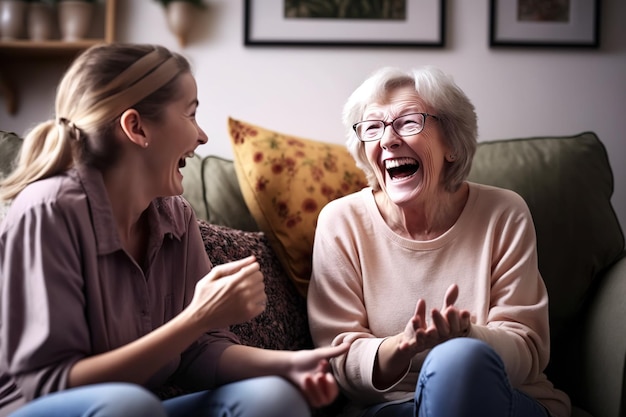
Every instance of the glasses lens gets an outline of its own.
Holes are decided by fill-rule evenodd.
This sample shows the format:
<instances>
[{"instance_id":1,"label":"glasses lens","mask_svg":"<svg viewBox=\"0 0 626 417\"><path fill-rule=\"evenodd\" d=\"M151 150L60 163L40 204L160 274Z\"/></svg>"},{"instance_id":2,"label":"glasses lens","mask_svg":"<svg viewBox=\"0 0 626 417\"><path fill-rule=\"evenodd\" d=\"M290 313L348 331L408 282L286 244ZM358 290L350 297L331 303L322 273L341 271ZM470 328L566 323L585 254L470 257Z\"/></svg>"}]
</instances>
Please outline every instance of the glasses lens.
<instances>
[{"instance_id":1,"label":"glasses lens","mask_svg":"<svg viewBox=\"0 0 626 417\"><path fill-rule=\"evenodd\" d=\"M355 131L358 137L363 141L372 141L377 140L382 136L384 129L384 123L377 121L363 121L355 124Z\"/></svg>"},{"instance_id":2,"label":"glasses lens","mask_svg":"<svg viewBox=\"0 0 626 417\"><path fill-rule=\"evenodd\" d=\"M393 121L393 127L396 132L401 136L407 136L414 135L419 133L423 130L424 126L424 115L420 113L416 113L399 117Z\"/></svg>"}]
</instances>

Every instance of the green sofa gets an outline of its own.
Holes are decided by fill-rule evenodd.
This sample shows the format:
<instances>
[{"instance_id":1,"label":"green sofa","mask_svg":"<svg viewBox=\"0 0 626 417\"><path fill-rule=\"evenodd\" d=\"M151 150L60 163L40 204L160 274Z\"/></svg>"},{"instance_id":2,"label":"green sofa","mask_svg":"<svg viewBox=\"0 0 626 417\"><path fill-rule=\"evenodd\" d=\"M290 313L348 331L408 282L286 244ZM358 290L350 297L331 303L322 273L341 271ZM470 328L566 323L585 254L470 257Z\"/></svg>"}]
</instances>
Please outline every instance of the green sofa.
<instances>
[{"instance_id":1,"label":"green sofa","mask_svg":"<svg viewBox=\"0 0 626 417\"><path fill-rule=\"evenodd\" d=\"M594 133L586 132L574 136L522 138L479 143L470 177L472 181L513 189L525 198L533 216L537 231L539 266L550 295L552 350L551 362L546 372L555 385L569 394L573 405L572 417L626 417L626 260L623 232L610 201L613 190L613 176L604 146ZM244 342L272 349L297 349L311 347L307 327L305 302L288 279L269 242L248 209L240 189L233 161L213 156L195 156L184 169L185 196L196 210L207 253L215 264L255 253L265 275L269 303L265 312L250 322L232 328ZM19 138L5 133L0 136L0 174L6 173L19 146ZM336 403L315 413L326 416L337 415L344 399L340 398ZM168 396L177 393L173 387Z\"/></svg>"}]
</instances>

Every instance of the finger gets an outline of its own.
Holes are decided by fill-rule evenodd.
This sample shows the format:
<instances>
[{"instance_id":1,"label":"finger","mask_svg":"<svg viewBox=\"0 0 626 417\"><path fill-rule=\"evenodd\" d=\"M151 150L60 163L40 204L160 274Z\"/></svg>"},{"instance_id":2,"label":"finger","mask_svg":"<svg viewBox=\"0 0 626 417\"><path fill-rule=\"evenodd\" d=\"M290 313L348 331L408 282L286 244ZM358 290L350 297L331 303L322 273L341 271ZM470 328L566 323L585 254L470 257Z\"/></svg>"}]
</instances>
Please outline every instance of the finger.
<instances>
[{"instance_id":1,"label":"finger","mask_svg":"<svg viewBox=\"0 0 626 417\"><path fill-rule=\"evenodd\" d=\"M233 274L239 274L245 277L249 277L252 276L257 275L257 280L263 281L263 275L260 271L260 265L258 262L254 261L251 263L243 266L237 271L233 272Z\"/></svg>"},{"instance_id":2,"label":"finger","mask_svg":"<svg viewBox=\"0 0 626 417\"><path fill-rule=\"evenodd\" d=\"M458 286L456 284L452 284L447 290L445 295L444 298L444 304L441 310L445 310L445 308L454 304L458 298L459 290Z\"/></svg>"},{"instance_id":3,"label":"finger","mask_svg":"<svg viewBox=\"0 0 626 417\"><path fill-rule=\"evenodd\" d=\"M315 390L315 398L317 406L322 406L330 402L336 395L333 390L334 381L331 375L326 373L318 373L313 376L313 381L315 385L314 392Z\"/></svg>"},{"instance_id":4,"label":"finger","mask_svg":"<svg viewBox=\"0 0 626 417\"><path fill-rule=\"evenodd\" d=\"M426 304L424 300L420 298L417 303L416 309L416 313L419 318L420 318L421 326L422 330L426 328L427 319L426 321Z\"/></svg>"},{"instance_id":5,"label":"finger","mask_svg":"<svg viewBox=\"0 0 626 417\"><path fill-rule=\"evenodd\" d=\"M422 329L426 326L423 326L423 321L421 317L417 316L411 320L413 330L416 331L420 329Z\"/></svg>"},{"instance_id":6,"label":"finger","mask_svg":"<svg viewBox=\"0 0 626 417\"><path fill-rule=\"evenodd\" d=\"M230 276L242 270L240 269L247 267L256 263L258 265L254 256L251 256L223 264L217 265L212 269L208 275L212 277L212 279L218 279L225 276ZM253 267L247 271L251 271L257 268L261 268L257 266L258 267Z\"/></svg>"},{"instance_id":7,"label":"finger","mask_svg":"<svg viewBox=\"0 0 626 417\"><path fill-rule=\"evenodd\" d=\"M333 358L341 355L345 353L349 350L351 344L346 342L336 346L330 346L322 347L314 349L314 356L318 361L320 360Z\"/></svg>"},{"instance_id":8,"label":"finger","mask_svg":"<svg viewBox=\"0 0 626 417\"><path fill-rule=\"evenodd\" d=\"M464 336L468 336L471 326L471 316L469 311L465 310L462 310L460 314L460 322L459 326L461 331Z\"/></svg>"},{"instance_id":9,"label":"finger","mask_svg":"<svg viewBox=\"0 0 626 417\"><path fill-rule=\"evenodd\" d=\"M433 325L436 331L440 338L448 338L450 334L450 328L447 321L443 316L437 309L433 309L431 313L431 317Z\"/></svg>"},{"instance_id":10,"label":"finger","mask_svg":"<svg viewBox=\"0 0 626 417\"><path fill-rule=\"evenodd\" d=\"M427 335L425 330L420 329L415 335L415 341L416 347L418 351L422 351L426 346L427 339Z\"/></svg>"},{"instance_id":11,"label":"finger","mask_svg":"<svg viewBox=\"0 0 626 417\"><path fill-rule=\"evenodd\" d=\"M324 373L322 382L323 386L323 403L319 405L322 406L330 403L338 396L339 392L339 388L333 376L329 373Z\"/></svg>"},{"instance_id":12,"label":"finger","mask_svg":"<svg viewBox=\"0 0 626 417\"><path fill-rule=\"evenodd\" d=\"M424 332L420 339L421 343L424 348L431 348L441 343L442 339L439 334L438 330L433 326L428 329L428 330Z\"/></svg>"},{"instance_id":13,"label":"finger","mask_svg":"<svg viewBox=\"0 0 626 417\"><path fill-rule=\"evenodd\" d=\"M448 324L450 331L450 335L455 336L461 334L460 325L460 319L458 310L454 309L455 308L450 308L445 314L446 320Z\"/></svg>"},{"instance_id":14,"label":"finger","mask_svg":"<svg viewBox=\"0 0 626 417\"><path fill-rule=\"evenodd\" d=\"M319 407L325 404L324 398L325 398L324 388L322 384L323 382L323 374L305 375L304 388L306 391L308 400L310 404L314 407Z\"/></svg>"}]
</instances>

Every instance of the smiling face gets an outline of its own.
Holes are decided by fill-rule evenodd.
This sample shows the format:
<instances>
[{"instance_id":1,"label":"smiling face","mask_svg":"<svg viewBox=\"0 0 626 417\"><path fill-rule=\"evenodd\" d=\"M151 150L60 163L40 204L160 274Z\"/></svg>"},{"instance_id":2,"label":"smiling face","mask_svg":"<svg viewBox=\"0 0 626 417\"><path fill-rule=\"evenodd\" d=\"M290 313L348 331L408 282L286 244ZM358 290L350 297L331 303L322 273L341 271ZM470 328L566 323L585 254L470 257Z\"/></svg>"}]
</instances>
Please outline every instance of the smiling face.
<instances>
[{"instance_id":1,"label":"smiling face","mask_svg":"<svg viewBox=\"0 0 626 417\"><path fill-rule=\"evenodd\" d=\"M432 117L427 117L423 131L415 135L402 137L397 134L391 126L386 127L383 137L378 141L364 143L366 158L375 173L381 188L392 202L400 206L418 201L425 202L443 190L442 180L447 150L438 121ZM400 87L391 91L384 102L367 105L362 120L383 120L387 123L401 116L413 113L425 113L436 114L433 109L427 108L412 87Z\"/></svg>"},{"instance_id":2,"label":"smiling face","mask_svg":"<svg viewBox=\"0 0 626 417\"><path fill-rule=\"evenodd\" d=\"M152 179L151 183L156 187L155 194L162 196L180 195L183 191L182 181L183 177L179 169L185 166L185 159L193 156L197 146L206 143L208 139L206 134L198 125L195 117L198 104L197 95L197 87L194 77L189 73L184 73L177 79L179 96L164 107L161 120L157 121L151 129L152 133L149 145L148 169Z\"/></svg>"}]
</instances>

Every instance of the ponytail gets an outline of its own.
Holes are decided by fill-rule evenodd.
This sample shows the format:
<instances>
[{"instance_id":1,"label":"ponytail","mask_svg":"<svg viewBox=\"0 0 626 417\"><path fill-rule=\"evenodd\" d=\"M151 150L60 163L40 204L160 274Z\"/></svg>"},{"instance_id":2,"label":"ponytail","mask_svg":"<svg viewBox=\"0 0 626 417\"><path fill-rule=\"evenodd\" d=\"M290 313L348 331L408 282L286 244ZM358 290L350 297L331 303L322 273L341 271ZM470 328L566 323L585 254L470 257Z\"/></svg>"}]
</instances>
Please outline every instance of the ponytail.
<instances>
[{"instance_id":1,"label":"ponytail","mask_svg":"<svg viewBox=\"0 0 626 417\"><path fill-rule=\"evenodd\" d=\"M69 168L72 164L72 155L69 141L70 133L70 127L52 120L49 120L38 125L27 134L20 152L17 166L11 174L0 183L0 200L10 200L15 198L29 183L55 175Z\"/></svg>"}]
</instances>

